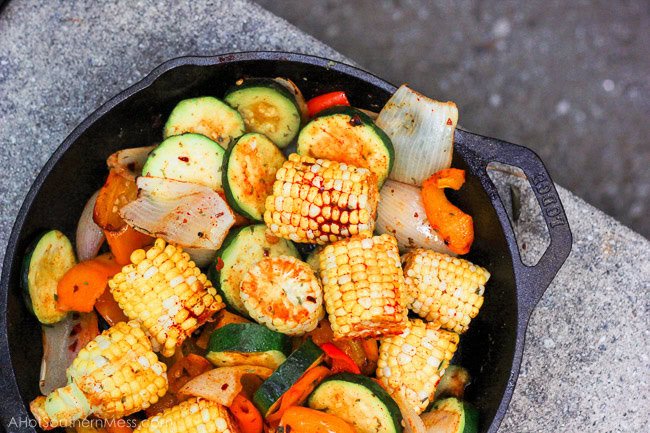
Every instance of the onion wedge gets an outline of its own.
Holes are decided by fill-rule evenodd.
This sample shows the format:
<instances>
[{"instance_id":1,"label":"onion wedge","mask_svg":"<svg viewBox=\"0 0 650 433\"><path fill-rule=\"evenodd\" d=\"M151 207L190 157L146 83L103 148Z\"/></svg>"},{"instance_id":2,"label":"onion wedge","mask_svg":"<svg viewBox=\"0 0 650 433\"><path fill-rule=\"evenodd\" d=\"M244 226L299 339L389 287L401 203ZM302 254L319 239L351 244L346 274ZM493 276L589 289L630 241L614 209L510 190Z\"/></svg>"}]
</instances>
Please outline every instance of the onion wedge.
<instances>
[{"instance_id":1,"label":"onion wedge","mask_svg":"<svg viewBox=\"0 0 650 433\"><path fill-rule=\"evenodd\" d=\"M465 181L465 171L457 169L446 169L435 173L424 181L422 191L422 199L426 212L427 218L434 230L445 240L445 244L455 253L463 255L468 253L474 238L473 218L449 202L444 193L443 188L459 189Z\"/></svg>"},{"instance_id":2,"label":"onion wedge","mask_svg":"<svg viewBox=\"0 0 650 433\"><path fill-rule=\"evenodd\" d=\"M376 123L390 138L395 150L395 163L389 177L390 179L414 185L420 186L425 179L437 171L450 167L452 159L454 134L458 118L458 111L456 105L452 102L439 102L428 98L416 92L403 84L392 96L379 114Z\"/></svg>"},{"instance_id":3,"label":"onion wedge","mask_svg":"<svg viewBox=\"0 0 650 433\"><path fill-rule=\"evenodd\" d=\"M99 250L105 239L104 230L94 222L93 215L95 206L99 192L99 190L90 197L83 210L78 223L76 233L76 247L77 257L79 261L86 261L92 259L97 255Z\"/></svg>"},{"instance_id":4,"label":"onion wedge","mask_svg":"<svg viewBox=\"0 0 650 433\"><path fill-rule=\"evenodd\" d=\"M122 208L119 213L127 223L137 230L149 235L162 238L166 241L186 246L190 248L218 249L235 220L234 214L219 194L208 187L196 184L161 178L143 176L137 179L138 195L137 199Z\"/></svg>"},{"instance_id":5,"label":"onion wedge","mask_svg":"<svg viewBox=\"0 0 650 433\"><path fill-rule=\"evenodd\" d=\"M426 428L422 419L401 394L401 392L396 392L391 395L399 407L403 418L404 428L403 433L428 433Z\"/></svg>"},{"instance_id":6,"label":"onion wedge","mask_svg":"<svg viewBox=\"0 0 650 433\"><path fill-rule=\"evenodd\" d=\"M99 334L97 316L95 312L85 313L71 312L63 320L51 326L43 326L43 356L41 366L39 383L41 394L47 395L56 389L67 384L66 371L81 349Z\"/></svg>"},{"instance_id":7,"label":"onion wedge","mask_svg":"<svg viewBox=\"0 0 650 433\"><path fill-rule=\"evenodd\" d=\"M391 180L387 180L381 191L381 200L378 205L377 212L377 219L375 229L380 234L386 233L396 237L400 251L409 251L415 248L422 248L451 255L455 255L446 245L443 238L436 232L428 221L423 202L420 188Z\"/></svg>"},{"instance_id":8,"label":"onion wedge","mask_svg":"<svg viewBox=\"0 0 650 433\"><path fill-rule=\"evenodd\" d=\"M207 266L212 262L216 255L217 249L207 249L197 248L183 247L183 250L189 254L191 259L199 268L203 268Z\"/></svg>"},{"instance_id":9,"label":"onion wedge","mask_svg":"<svg viewBox=\"0 0 650 433\"><path fill-rule=\"evenodd\" d=\"M237 394L243 390L242 379L245 375L254 375L266 380L273 372L273 370L265 367L246 365L236 366L216 368L202 374L186 383L180 390L178 395L181 399L192 396L201 397L216 402L225 406L230 406Z\"/></svg>"},{"instance_id":10,"label":"onion wedge","mask_svg":"<svg viewBox=\"0 0 650 433\"><path fill-rule=\"evenodd\" d=\"M107 160L107 164L109 168L114 170L119 174L129 180L134 181L140 174L149 154L156 146L146 146L148 147L143 147L124 149L116 152L109 156Z\"/></svg>"}]
</instances>

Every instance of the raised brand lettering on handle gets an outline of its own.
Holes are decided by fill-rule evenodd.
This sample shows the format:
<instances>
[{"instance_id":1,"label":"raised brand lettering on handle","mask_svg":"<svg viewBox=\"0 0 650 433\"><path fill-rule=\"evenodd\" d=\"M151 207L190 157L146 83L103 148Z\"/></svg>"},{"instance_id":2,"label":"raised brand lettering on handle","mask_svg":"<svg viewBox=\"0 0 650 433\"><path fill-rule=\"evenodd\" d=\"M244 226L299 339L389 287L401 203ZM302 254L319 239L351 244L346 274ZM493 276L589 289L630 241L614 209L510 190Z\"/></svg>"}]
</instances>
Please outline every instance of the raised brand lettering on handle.
<instances>
[{"instance_id":1,"label":"raised brand lettering on handle","mask_svg":"<svg viewBox=\"0 0 650 433\"><path fill-rule=\"evenodd\" d=\"M550 181L546 175L542 173L540 173L530 178L538 195L539 201L542 207L542 211L545 213L549 220L549 224L551 228L566 224L566 222L562 216L562 213L558 205L559 199L553 189Z\"/></svg>"}]
</instances>

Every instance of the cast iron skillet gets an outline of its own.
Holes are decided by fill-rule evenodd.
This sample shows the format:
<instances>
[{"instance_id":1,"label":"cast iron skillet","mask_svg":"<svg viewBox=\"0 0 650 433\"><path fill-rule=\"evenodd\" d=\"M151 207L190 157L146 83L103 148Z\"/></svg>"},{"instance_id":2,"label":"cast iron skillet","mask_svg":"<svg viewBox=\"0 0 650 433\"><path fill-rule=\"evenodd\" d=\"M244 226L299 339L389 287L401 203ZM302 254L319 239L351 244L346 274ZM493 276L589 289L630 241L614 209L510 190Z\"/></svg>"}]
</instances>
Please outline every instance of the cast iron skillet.
<instances>
[{"instance_id":1,"label":"cast iron skillet","mask_svg":"<svg viewBox=\"0 0 650 433\"><path fill-rule=\"evenodd\" d=\"M102 185L107 173L106 158L118 149L149 145L160 140L162 123L173 107L181 99L203 95L223 95L227 87L243 76L288 77L297 83L307 98L328 91L344 89L353 105L378 111L396 89L393 85L357 68L318 57L278 52L247 52L210 57L188 57L175 59L162 64L143 80L114 97L81 123L64 141L45 165L29 191L14 225L5 257L0 288L0 390L0 418L8 432L34 432L35 423L28 413L28 403L39 394L38 379L42 352L40 327L25 308L19 289L19 273L23 253L29 241L41 230L57 228L73 238L78 218L87 199ZM474 217L476 237L469 259L489 269L492 275L486 290L485 303L467 334L462 336L458 362L469 369L474 379L465 397L480 410L480 432L496 432L511 398L521 363L526 326L530 313L571 251L572 236L556 190L542 162L536 154L527 148L457 129L453 166L468 170L467 181L459 193L452 195L452 200ZM535 192L550 234L551 243L536 266L528 267L522 263L509 219L494 185L487 175L485 166L492 161L507 163L523 169Z\"/></svg>"}]
</instances>

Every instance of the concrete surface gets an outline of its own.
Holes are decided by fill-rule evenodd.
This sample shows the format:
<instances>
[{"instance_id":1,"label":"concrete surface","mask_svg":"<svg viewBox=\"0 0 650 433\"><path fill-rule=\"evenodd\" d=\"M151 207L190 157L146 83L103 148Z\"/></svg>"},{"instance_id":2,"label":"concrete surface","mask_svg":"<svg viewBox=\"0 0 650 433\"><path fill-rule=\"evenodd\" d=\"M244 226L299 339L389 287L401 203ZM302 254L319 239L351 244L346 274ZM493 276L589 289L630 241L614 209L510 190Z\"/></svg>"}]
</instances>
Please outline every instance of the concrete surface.
<instances>
[{"instance_id":1,"label":"concrete surface","mask_svg":"<svg viewBox=\"0 0 650 433\"><path fill-rule=\"evenodd\" d=\"M0 16L0 161L6 172L0 179L0 259L3 254L12 223L22 200L39 169L62 140L84 117L121 89L138 80L163 60L183 54L212 54L251 49L284 49L343 59L331 49L248 1L178 2L113 1L77 2L12 0ZM552 432L647 432L650 403L650 361L647 350L650 345L649 301L650 277L650 242L561 188L560 191L575 238L574 251L532 315L519 382L500 432L513 433ZM506 191L508 183L522 188L522 212L515 226L520 243L526 243L526 254L539 255L546 242L539 225L539 210L518 176L496 175Z\"/></svg>"},{"instance_id":2,"label":"concrete surface","mask_svg":"<svg viewBox=\"0 0 650 433\"><path fill-rule=\"evenodd\" d=\"M647 0L616 1L508 0L458 1L440 0L339 0L317 1L259 0L260 4L328 44L364 67L397 84L406 82L432 97L456 102L459 107L459 122L468 129L531 147L541 155L555 181L597 207L650 238L650 99L650 11Z\"/></svg>"}]
</instances>

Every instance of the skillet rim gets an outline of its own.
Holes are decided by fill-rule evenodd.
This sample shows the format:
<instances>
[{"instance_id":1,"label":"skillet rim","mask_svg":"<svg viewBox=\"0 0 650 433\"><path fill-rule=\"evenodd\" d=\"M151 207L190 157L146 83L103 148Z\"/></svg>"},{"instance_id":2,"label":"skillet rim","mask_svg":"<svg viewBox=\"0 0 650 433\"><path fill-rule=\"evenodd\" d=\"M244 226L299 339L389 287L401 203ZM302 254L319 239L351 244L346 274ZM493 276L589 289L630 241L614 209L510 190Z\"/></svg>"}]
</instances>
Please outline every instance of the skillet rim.
<instances>
[{"instance_id":1,"label":"skillet rim","mask_svg":"<svg viewBox=\"0 0 650 433\"><path fill-rule=\"evenodd\" d=\"M373 74L359 68L327 58L297 53L278 51L246 51L210 56L187 56L171 59L159 65L141 80L109 99L82 121L64 140L52 154L35 179L24 199L13 226L7 244L0 283L0 360L7 360L10 368L0 369L0 392L3 396L0 400L0 419L4 428L8 430L11 419L32 420L31 415L23 402L14 373L8 338L8 321L7 317L10 271L20 263L16 248L28 213L38 192L55 166L72 145L89 127L119 104L144 89L150 86L166 72L181 66L207 66L224 63L265 60L309 64L331 70L360 79L383 91L393 93L397 87ZM524 342L528 318L536 302L526 308L522 308L522 296L527 294L520 291L519 264L519 253L512 227L507 217L500 199L490 199L506 237L512 260L517 300L519 306L515 348L510 369L510 376L497 410L488 429L488 433L495 433L503 419L512 397L523 356ZM483 189L488 192L495 187L482 181ZM28 423L27 429L21 431L38 432ZM458 128L460 134L470 136L474 135ZM550 276L549 282L557 274L556 270ZM462 152L463 159L467 157L467 152ZM546 287L537 295L541 296Z\"/></svg>"}]
</instances>

